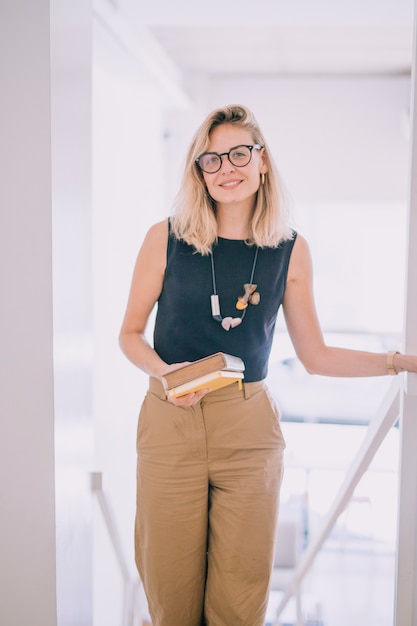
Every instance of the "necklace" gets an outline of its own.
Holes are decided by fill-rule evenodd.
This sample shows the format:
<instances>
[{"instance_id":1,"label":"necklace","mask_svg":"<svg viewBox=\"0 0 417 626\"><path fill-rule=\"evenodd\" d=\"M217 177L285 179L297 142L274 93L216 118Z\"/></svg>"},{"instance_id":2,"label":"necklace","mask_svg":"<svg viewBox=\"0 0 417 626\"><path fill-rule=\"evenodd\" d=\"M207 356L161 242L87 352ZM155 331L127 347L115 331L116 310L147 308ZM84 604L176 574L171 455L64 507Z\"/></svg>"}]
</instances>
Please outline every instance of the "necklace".
<instances>
[{"instance_id":1,"label":"necklace","mask_svg":"<svg viewBox=\"0 0 417 626\"><path fill-rule=\"evenodd\" d=\"M260 294L256 290L258 284L253 284L254 273L257 261L259 247L256 247L249 283L243 284L244 294L238 297L236 304L236 309L243 311L240 317L222 317L220 311L219 297L217 293L213 252L211 252L211 264L213 288L213 293L211 296L211 304L212 316L216 321L220 322L223 328L227 331L241 324L245 316L248 304L257 305L260 301Z\"/></svg>"}]
</instances>

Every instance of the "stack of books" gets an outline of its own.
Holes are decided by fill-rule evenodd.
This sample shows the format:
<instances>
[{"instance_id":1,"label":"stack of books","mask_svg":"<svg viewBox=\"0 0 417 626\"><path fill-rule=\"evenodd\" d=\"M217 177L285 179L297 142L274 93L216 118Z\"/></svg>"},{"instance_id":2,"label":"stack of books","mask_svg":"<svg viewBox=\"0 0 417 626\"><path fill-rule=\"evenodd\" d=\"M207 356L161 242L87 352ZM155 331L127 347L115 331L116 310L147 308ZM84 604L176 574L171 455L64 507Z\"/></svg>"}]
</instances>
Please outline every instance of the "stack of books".
<instances>
[{"instance_id":1,"label":"stack of books","mask_svg":"<svg viewBox=\"0 0 417 626\"><path fill-rule=\"evenodd\" d=\"M168 372L164 376L167 383L167 396L175 398L204 389L210 389L210 391L238 382L240 389L242 385L243 373L245 368L243 360L239 357L227 354L222 352L218 352Z\"/></svg>"}]
</instances>

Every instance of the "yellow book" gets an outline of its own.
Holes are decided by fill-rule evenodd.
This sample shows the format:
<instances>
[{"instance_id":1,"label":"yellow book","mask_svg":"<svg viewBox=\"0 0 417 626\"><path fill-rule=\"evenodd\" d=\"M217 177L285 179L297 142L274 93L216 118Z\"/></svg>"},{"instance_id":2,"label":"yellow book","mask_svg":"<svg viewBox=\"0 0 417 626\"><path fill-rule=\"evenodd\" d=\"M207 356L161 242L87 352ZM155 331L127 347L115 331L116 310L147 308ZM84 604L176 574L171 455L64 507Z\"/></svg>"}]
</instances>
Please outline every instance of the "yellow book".
<instances>
[{"instance_id":1,"label":"yellow book","mask_svg":"<svg viewBox=\"0 0 417 626\"><path fill-rule=\"evenodd\" d=\"M238 382L240 390L242 387L243 372L232 371L228 370L217 370L189 381L167 390L167 396L177 398L184 395L195 392L202 389L209 389L213 391L222 387Z\"/></svg>"}]
</instances>

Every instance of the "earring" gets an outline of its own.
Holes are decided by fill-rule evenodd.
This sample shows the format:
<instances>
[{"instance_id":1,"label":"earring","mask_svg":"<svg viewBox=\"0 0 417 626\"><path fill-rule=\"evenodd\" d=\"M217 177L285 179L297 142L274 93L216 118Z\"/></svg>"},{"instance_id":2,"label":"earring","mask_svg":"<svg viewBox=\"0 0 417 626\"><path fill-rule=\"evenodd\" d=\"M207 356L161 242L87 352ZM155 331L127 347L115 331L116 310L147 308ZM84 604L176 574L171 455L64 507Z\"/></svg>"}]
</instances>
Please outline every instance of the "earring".
<instances>
[{"instance_id":1,"label":"earring","mask_svg":"<svg viewBox=\"0 0 417 626\"><path fill-rule=\"evenodd\" d=\"M261 173L261 184L264 185L265 181L265 173Z\"/></svg>"}]
</instances>

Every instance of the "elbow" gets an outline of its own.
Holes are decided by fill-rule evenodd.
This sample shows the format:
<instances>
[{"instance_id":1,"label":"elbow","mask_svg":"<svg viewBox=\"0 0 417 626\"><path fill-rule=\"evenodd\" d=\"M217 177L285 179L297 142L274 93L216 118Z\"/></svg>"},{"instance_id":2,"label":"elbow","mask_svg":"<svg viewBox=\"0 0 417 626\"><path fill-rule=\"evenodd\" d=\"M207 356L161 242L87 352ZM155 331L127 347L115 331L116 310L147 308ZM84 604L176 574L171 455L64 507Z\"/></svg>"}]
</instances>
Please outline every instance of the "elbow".
<instances>
[{"instance_id":1,"label":"elbow","mask_svg":"<svg viewBox=\"0 0 417 626\"><path fill-rule=\"evenodd\" d=\"M299 359L302 365L307 373L312 375L316 373L315 367L313 362L309 361L299 357Z\"/></svg>"},{"instance_id":2,"label":"elbow","mask_svg":"<svg viewBox=\"0 0 417 626\"><path fill-rule=\"evenodd\" d=\"M308 374L313 375L319 375L323 373L322 362L317 356L313 356L299 355L298 358Z\"/></svg>"},{"instance_id":3,"label":"elbow","mask_svg":"<svg viewBox=\"0 0 417 626\"><path fill-rule=\"evenodd\" d=\"M118 338L118 342L120 350L125 354L126 354L126 333L122 331L119 334Z\"/></svg>"},{"instance_id":4,"label":"elbow","mask_svg":"<svg viewBox=\"0 0 417 626\"><path fill-rule=\"evenodd\" d=\"M122 328L119 334L118 339L119 346L122 351L129 359L132 352L136 351L140 338L143 338L143 333L137 330L133 330L125 328Z\"/></svg>"},{"instance_id":5,"label":"elbow","mask_svg":"<svg viewBox=\"0 0 417 626\"><path fill-rule=\"evenodd\" d=\"M306 345L304 341L302 346L295 347L296 354L298 359L309 375L325 375L328 369L329 357L329 349L327 345L321 342L316 342Z\"/></svg>"}]
</instances>

